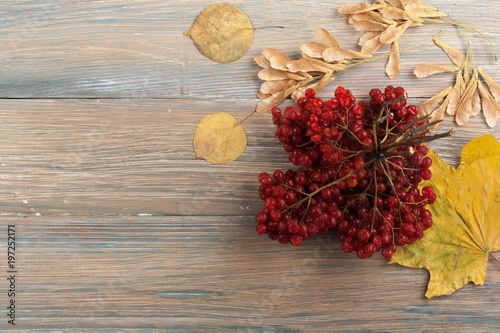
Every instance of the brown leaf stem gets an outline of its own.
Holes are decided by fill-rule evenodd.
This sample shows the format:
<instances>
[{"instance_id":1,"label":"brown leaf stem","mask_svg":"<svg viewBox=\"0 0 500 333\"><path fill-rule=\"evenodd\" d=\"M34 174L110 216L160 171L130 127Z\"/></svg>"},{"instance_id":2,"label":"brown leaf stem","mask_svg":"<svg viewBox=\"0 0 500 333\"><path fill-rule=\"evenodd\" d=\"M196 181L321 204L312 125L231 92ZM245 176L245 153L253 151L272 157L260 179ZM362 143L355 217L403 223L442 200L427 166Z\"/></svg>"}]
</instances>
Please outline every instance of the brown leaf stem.
<instances>
[{"instance_id":1,"label":"brown leaf stem","mask_svg":"<svg viewBox=\"0 0 500 333\"><path fill-rule=\"evenodd\" d=\"M500 260L498 259L494 256L492 255L494 254L490 253L488 254L499 264L500 264Z\"/></svg>"},{"instance_id":2,"label":"brown leaf stem","mask_svg":"<svg viewBox=\"0 0 500 333\"><path fill-rule=\"evenodd\" d=\"M251 113L247 115L244 119L240 121L240 125L241 124L252 116L256 113L256 111L252 111Z\"/></svg>"},{"instance_id":3,"label":"brown leaf stem","mask_svg":"<svg viewBox=\"0 0 500 333\"><path fill-rule=\"evenodd\" d=\"M268 29L276 28L281 29L285 28L283 27L285 26L264 26L266 27L261 27L253 28L253 30Z\"/></svg>"},{"instance_id":4,"label":"brown leaf stem","mask_svg":"<svg viewBox=\"0 0 500 333\"><path fill-rule=\"evenodd\" d=\"M448 24L456 26L456 27L468 29L475 32L485 39L490 45L493 51L494 55L494 61L497 62L497 54L494 46L490 39L488 38L482 33L476 29L461 23L454 22L450 20L442 19L436 19L424 18L425 21L433 23Z\"/></svg>"}]
</instances>

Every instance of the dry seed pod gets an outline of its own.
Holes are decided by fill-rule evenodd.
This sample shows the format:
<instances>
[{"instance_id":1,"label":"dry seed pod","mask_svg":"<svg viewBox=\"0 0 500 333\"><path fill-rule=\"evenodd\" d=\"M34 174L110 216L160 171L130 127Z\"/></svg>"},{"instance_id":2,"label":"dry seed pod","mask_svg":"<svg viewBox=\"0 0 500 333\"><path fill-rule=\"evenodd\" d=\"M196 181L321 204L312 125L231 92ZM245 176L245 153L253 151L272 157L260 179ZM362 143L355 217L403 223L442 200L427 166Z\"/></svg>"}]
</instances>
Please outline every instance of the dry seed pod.
<instances>
[{"instance_id":1,"label":"dry seed pod","mask_svg":"<svg viewBox=\"0 0 500 333\"><path fill-rule=\"evenodd\" d=\"M459 101L460 101L461 95L461 91L464 84L462 76L462 71L459 71L456 76L456 80L455 83L446 112L450 115L453 116L456 114Z\"/></svg>"},{"instance_id":2,"label":"dry seed pod","mask_svg":"<svg viewBox=\"0 0 500 333\"><path fill-rule=\"evenodd\" d=\"M354 25L355 30L364 32L365 31L383 31L387 29L390 25L374 21L355 21L353 25Z\"/></svg>"},{"instance_id":3,"label":"dry seed pod","mask_svg":"<svg viewBox=\"0 0 500 333\"><path fill-rule=\"evenodd\" d=\"M258 78L262 80L269 81L282 80L286 79L290 79L298 81L306 79L304 77L298 74L291 73L279 70L272 68L266 68L261 70L258 73Z\"/></svg>"},{"instance_id":4,"label":"dry seed pod","mask_svg":"<svg viewBox=\"0 0 500 333\"><path fill-rule=\"evenodd\" d=\"M386 30L381 33L380 37L380 41L385 44L390 43L398 39L411 24L412 22L410 21L406 21L403 25L397 26L392 26L387 28Z\"/></svg>"},{"instance_id":5,"label":"dry seed pod","mask_svg":"<svg viewBox=\"0 0 500 333\"><path fill-rule=\"evenodd\" d=\"M315 42L309 42L311 43L302 44L300 48L303 53L312 58L322 58L322 54L324 50L328 48L328 46L324 44Z\"/></svg>"},{"instance_id":6,"label":"dry seed pod","mask_svg":"<svg viewBox=\"0 0 500 333\"><path fill-rule=\"evenodd\" d=\"M477 87L477 83L478 75L476 68L474 71L472 78L468 77L470 78L466 81L467 80L463 79L463 84L461 93L461 97L457 108L460 108L461 103L470 95L472 96L473 92Z\"/></svg>"},{"instance_id":7,"label":"dry seed pod","mask_svg":"<svg viewBox=\"0 0 500 333\"><path fill-rule=\"evenodd\" d=\"M271 67L277 69L282 70L286 70L286 65L290 59L285 55L283 53L276 49L270 48L262 50L262 54L269 60Z\"/></svg>"},{"instance_id":8,"label":"dry seed pod","mask_svg":"<svg viewBox=\"0 0 500 333\"><path fill-rule=\"evenodd\" d=\"M465 55L457 50L451 47L437 38L434 38L434 40L435 44L442 48L449 57L457 66L461 67L464 65L467 60Z\"/></svg>"},{"instance_id":9,"label":"dry seed pod","mask_svg":"<svg viewBox=\"0 0 500 333\"><path fill-rule=\"evenodd\" d=\"M482 109L488 126L493 127L495 126L497 121L500 116L500 107L493 97L488 91L482 84L480 80L478 80L478 86L482 101Z\"/></svg>"},{"instance_id":10,"label":"dry seed pod","mask_svg":"<svg viewBox=\"0 0 500 333\"><path fill-rule=\"evenodd\" d=\"M449 86L449 87L430 98L418 106L419 112L419 117L424 116L426 115L434 112L437 106L441 100L449 95L453 88L453 86Z\"/></svg>"},{"instance_id":11,"label":"dry seed pod","mask_svg":"<svg viewBox=\"0 0 500 333\"><path fill-rule=\"evenodd\" d=\"M259 55L254 58L254 60L260 67L264 68L268 68L272 65L271 64L267 58L263 55Z\"/></svg>"},{"instance_id":12,"label":"dry seed pod","mask_svg":"<svg viewBox=\"0 0 500 333\"><path fill-rule=\"evenodd\" d=\"M480 68L478 68L479 72L486 83L496 101L500 103L500 85L495 81L485 72Z\"/></svg>"},{"instance_id":13,"label":"dry seed pod","mask_svg":"<svg viewBox=\"0 0 500 333\"><path fill-rule=\"evenodd\" d=\"M261 85L260 92L266 95L271 95L277 92L294 83L296 81L292 80L279 80L275 81L266 81Z\"/></svg>"},{"instance_id":14,"label":"dry seed pod","mask_svg":"<svg viewBox=\"0 0 500 333\"><path fill-rule=\"evenodd\" d=\"M257 97L260 99L266 99L270 97L272 95L270 94L265 94L260 91L257 93Z\"/></svg>"},{"instance_id":15,"label":"dry seed pod","mask_svg":"<svg viewBox=\"0 0 500 333\"><path fill-rule=\"evenodd\" d=\"M380 35L380 32L376 32L370 31L371 32L367 32L360 37L359 40L358 44L359 46L363 46L366 42Z\"/></svg>"},{"instance_id":16,"label":"dry seed pod","mask_svg":"<svg viewBox=\"0 0 500 333\"><path fill-rule=\"evenodd\" d=\"M372 57L373 56L369 55L359 52L346 49L339 47L330 47L324 51L322 55L324 60L331 62L347 59L364 59Z\"/></svg>"},{"instance_id":17,"label":"dry seed pod","mask_svg":"<svg viewBox=\"0 0 500 333\"><path fill-rule=\"evenodd\" d=\"M340 47L340 45L338 42L331 33L324 29L320 28L316 28L314 32L315 38L320 41L324 44L329 47Z\"/></svg>"},{"instance_id":18,"label":"dry seed pod","mask_svg":"<svg viewBox=\"0 0 500 333\"><path fill-rule=\"evenodd\" d=\"M390 19L384 17L378 12L372 11L367 12L359 13L351 15L351 18L355 21L373 21L378 22L384 24L392 25L397 22Z\"/></svg>"},{"instance_id":19,"label":"dry seed pod","mask_svg":"<svg viewBox=\"0 0 500 333\"><path fill-rule=\"evenodd\" d=\"M362 47L361 52L365 54L370 54L376 52L383 44L380 40L380 34L376 34L373 38L363 43Z\"/></svg>"},{"instance_id":20,"label":"dry seed pod","mask_svg":"<svg viewBox=\"0 0 500 333\"><path fill-rule=\"evenodd\" d=\"M471 78L470 75L469 70L465 69L463 72L463 77L464 85L467 86ZM463 91L462 92L463 94Z\"/></svg>"},{"instance_id":21,"label":"dry seed pod","mask_svg":"<svg viewBox=\"0 0 500 333\"><path fill-rule=\"evenodd\" d=\"M403 0L408 4L413 4L419 7L430 10L435 11L437 11L437 8L436 8L431 5L424 3L419 0Z\"/></svg>"},{"instance_id":22,"label":"dry seed pod","mask_svg":"<svg viewBox=\"0 0 500 333\"><path fill-rule=\"evenodd\" d=\"M389 3L389 4L394 7L386 7L380 10L382 11L387 8L391 8L396 7L396 9L404 9L404 6L405 4L403 0L385 0L385 2Z\"/></svg>"},{"instance_id":23,"label":"dry seed pod","mask_svg":"<svg viewBox=\"0 0 500 333\"><path fill-rule=\"evenodd\" d=\"M300 98L305 96L305 91L310 88L314 90L317 93L323 88L334 80L336 78L330 75L326 75L320 80L312 84L305 86L300 87L293 92L291 96L292 99L296 101Z\"/></svg>"},{"instance_id":24,"label":"dry seed pod","mask_svg":"<svg viewBox=\"0 0 500 333\"><path fill-rule=\"evenodd\" d=\"M418 66L414 69L414 73L418 78L422 78L426 77L430 75L442 73L447 72L453 72L459 69L458 67L430 64L424 64Z\"/></svg>"},{"instance_id":25,"label":"dry seed pod","mask_svg":"<svg viewBox=\"0 0 500 333\"><path fill-rule=\"evenodd\" d=\"M431 115L429 122L433 122L438 120L442 120L446 111L447 107L448 107L451 96L451 93L448 93L448 94L444 101L439 108L434 111ZM432 131L440 124L438 122L437 124L433 125L428 129Z\"/></svg>"},{"instance_id":26,"label":"dry seed pod","mask_svg":"<svg viewBox=\"0 0 500 333\"><path fill-rule=\"evenodd\" d=\"M423 7L414 3L410 3L405 6L405 10L409 15L416 16L422 18L428 18L443 17L448 16L448 15L442 12L440 12L434 9L426 8L428 7Z\"/></svg>"},{"instance_id":27,"label":"dry seed pod","mask_svg":"<svg viewBox=\"0 0 500 333\"><path fill-rule=\"evenodd\" d=\"M380 10L380 11L384 18L390 19L393 20L406 20L416 22L422 22L422 19L418 18L419 17L412 16L403 10L399 8L393 7L386 7Z\"/></svg>"},{"instance_id":28,"label":"dry seed pod","mask_svg":"<svg viewBox=\"0 0 500 333\"><path fill-rule=\"evenodd\" d=\"M474 91L471 103L471 117L473 117L480 113L481 109L481 101L479 93L479 88L477 87Z\"/></svg>"},{"instance_id":29,"label":"dry seed pod","mask_svg":"<svg viewBox=\"0 0 500 333\"><path fill-rule=\"evenodd\" d=\"M464 94L461 99L457 108L457 111L455 115L455 120L458 125L464 125L469 119L472 109L472 98L475 91L477 87L477 79L472 78L469 83L466 89Z\"/></svg>"},{"instance_id":30,"label":"dry seed pod","mask_svg":"<svg viewBox=\"0 0 500 333\"><path fill-rule=\"evenodd\" d=\"M297 83L279 91L273 94L269 97L259 102L256 108L256 112L259 113L264 113L270 110L274 107L278 105L288 96L301 85Z\"/></svg>"},{"instance_id":31,"label":"dry seed pod","mask_svg":"<svg viewBox=\"0 0 500 333\"><path fill-rule=\"evenodd\" d=\"M337 72L345 69L346 66L343 64L333 64L327 63L318 59L310 58L301 58L303 59L289 61L287 65L287 69L291 72L295 73L298 72L323 72L325 73L330 71Z\"/></svg>"},{"instance_id":32,"label":"dry seed pod","mask_svg":"<svg viewBox=\"0 0 500 333\"><path fill-rule=\"evenodd\" d=\"M377 1L373 3L364 2L360 4L354 4L350 3L344 4L339 8L338 12L341 14L353 14L370 11L379 9L383 8L387 6L386 4L382 2Z\"/></svg>"},{"instance_id":33,"label":"dry seed pod","mask_svg":"<svg viewBox=\"0 0 500 333\"><path fill-rule=\"evenodd\" d=\"M317 93L327 85L333 81L336 78L331 75L331 73L326 73L322 78L322 79L310 85L301 87L305 89L298 90L298 94L297 95L291 97L295 100L305 95L305 91L309 88L313 89L316 93Z\"/></svg>"},{"instance_id":34,"label":"dry seed pod","mask_svg":"<svg viewBox=\"0 0 500 333\"><path fill-rule=\"evenodd\" d=\"M389 58L388 62L386 66L386 72L390 79L396 79L399 75L401 66L399 48L399 40L397 39L392 43L391 50L391 54Z\"/></svg>"}]
</instances>

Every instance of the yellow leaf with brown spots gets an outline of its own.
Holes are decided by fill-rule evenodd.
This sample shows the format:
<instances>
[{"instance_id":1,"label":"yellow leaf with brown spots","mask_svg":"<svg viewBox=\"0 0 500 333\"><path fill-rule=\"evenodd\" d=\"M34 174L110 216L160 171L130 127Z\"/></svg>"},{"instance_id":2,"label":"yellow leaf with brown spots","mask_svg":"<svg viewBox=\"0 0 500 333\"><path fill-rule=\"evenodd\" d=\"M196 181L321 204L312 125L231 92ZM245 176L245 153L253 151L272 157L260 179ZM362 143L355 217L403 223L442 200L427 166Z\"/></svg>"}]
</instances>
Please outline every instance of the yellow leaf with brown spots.
<instances>
[{"instance_id":1,"label":"yellow leaf with brown spots","mask_svg":"<svg viewBox=\"0 0 500 333\"><path fill-rule=\"evenodd\" d=\"M435 296L448 295L459 289L471 281L480 285L484 283L488 259L493 252L500 251L500 180L500 143L491 135L484 135L469 142L462 150L462 160L458 168L453 168L441 160L435 152L429 149L429 155L433 161L431 168L433 176L429 181L422 182L422 186L430 186L436 193L437 199L429 208L433 217L433 226L424 232L424 237L410 245L399 247L392 257L390 262L413 268L426 268L430 274L426 297L430 298Z\"/></svg>"},{"instance_id":2,"label":"yellow leaf with brown spots","mask_svg":"<svg viewBox=\"0 0 500 333\"><path fill-rule=\"evenodd\" d=\"M197 126L194 137L193 143L196 157L204 159L209 162L217 164L223 164L231 162L237 159L244 151L247 145L247 138L243 126L230 114L223 112L219 112L210 114L201 119Z\"/></svg>"}]
</instances>

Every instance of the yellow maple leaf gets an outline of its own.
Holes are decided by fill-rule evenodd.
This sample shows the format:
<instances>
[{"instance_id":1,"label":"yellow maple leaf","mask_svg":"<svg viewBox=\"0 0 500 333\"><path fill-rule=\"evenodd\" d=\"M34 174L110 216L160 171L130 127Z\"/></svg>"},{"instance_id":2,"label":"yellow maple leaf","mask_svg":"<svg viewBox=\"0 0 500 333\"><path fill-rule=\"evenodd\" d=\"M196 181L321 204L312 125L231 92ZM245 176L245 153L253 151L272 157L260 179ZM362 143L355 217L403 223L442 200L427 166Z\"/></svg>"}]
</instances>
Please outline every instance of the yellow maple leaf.
<instances>
[{"instance_id":1,"label":"yellow maple leaf","mask_svg":"<svg viewBox=\"0 0 500 333\"><path fill-rule=\"evenodd\" d=\"M424 237L410 245L399 247L392 257L389 263L397 263L404 266L416 268L426 268L430 275L426 297L431 298L435 296L448 295L462 287L470 281L482 285L484 281L489 254L500 250L500 143L491 135L484 135L469 142L462 150L461 163L456 169L443 162L433 150L429 149L429 155L433 160L431 181L422 182L422 186L431 186L437 195L435 203L428 208L433 216L433 226L424 232Z\"/></svg>"}]
</instances>

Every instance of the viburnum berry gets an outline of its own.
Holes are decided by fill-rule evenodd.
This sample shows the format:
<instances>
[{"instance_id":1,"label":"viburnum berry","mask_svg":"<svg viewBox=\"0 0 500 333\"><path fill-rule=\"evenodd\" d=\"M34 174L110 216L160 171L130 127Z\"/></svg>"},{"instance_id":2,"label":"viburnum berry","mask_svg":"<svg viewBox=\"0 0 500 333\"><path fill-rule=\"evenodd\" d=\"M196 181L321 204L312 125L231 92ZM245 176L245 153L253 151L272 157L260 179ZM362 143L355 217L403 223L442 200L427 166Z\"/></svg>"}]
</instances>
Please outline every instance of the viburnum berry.
<instances>
[{"instance_id":1,"label":"viburnum berry","mask_svg":"<svg viewBox=\"0 0 500 333\"><path fill-rule=\"evenodd\" d=\"M263 210L256 215L257 232L281 243L299 246L308 238L336 228L345 253L355 252L359 258L365 259L380 251L383 257L389 259L399 246L409 244L423 237L424 230L432 226L432 215L425 207L436 200L436 195L431 187L417 188L421 181L430 179L432 160L427 154L429 150L422 143L431 139L450 135L450 132L426 138L426 122L429 117L417 118L418 108L413 105L407 105L407 95L404 88L388 86L384 89L373 89L369 90L370 102L357 101L350 91L340 86L335 89L335 97L324 101L317 97L313 89L306 89L304 97L298 98L296 106L287 106L283 112L278 108L272 108L273 123L277 126L276 135L289 155L290 162L301 168L286 171L276 170L271 176L263 171L259 176L259 196L264 202Z\"/></svg>"}]
</instances>

